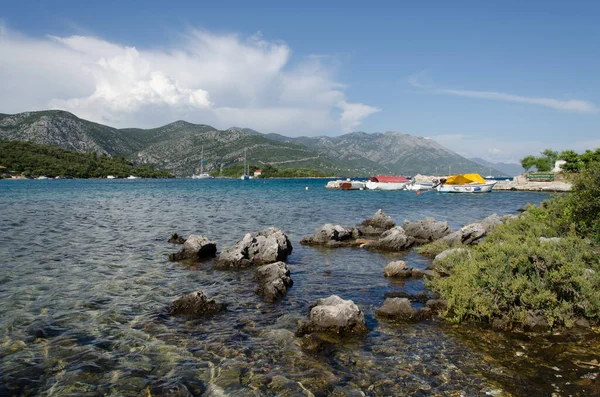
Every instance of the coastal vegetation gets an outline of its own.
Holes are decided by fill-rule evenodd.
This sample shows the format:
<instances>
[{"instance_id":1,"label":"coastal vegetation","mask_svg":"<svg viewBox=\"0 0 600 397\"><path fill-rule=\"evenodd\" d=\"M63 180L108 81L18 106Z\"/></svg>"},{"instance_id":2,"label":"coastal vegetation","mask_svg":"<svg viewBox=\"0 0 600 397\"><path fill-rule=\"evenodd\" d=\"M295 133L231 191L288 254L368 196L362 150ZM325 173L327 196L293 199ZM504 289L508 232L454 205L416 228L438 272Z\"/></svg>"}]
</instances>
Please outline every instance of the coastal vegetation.
<instances>
[{"instance_id":1,"label":"coastal vegetation","mask_svg":"<svg viewBox=\"0 0 600 397\"><path fill-rule=\"evenodd\" d=\"M249 165L249 175L253 175L255 171L260 169L262 173L258 178L297 178L320 177L327 177L332 176L332 174L306 168L278 168L271 165L265 165L260 168L254 165ZM237 178L242 175L244 166L240 163L235 163L223 169L222 172L216 171L211 174L214 176L219 176Z\"/></svg>"},{"instance_id":2,"label":"coastal vegetation","mask_svg":"<svg viewBox=\"0 0 600 397\"><path fill-rule=\"evenodd\" d=\"M500 225L480 244L470 247L467 256L462 250L435 262L437 267L451 270L449 277L435 276L430 285L435 292L448 301L448 308L444 315L453 322L474 321L492 324L504 328L531 328L532 323L542 324L542 328L570 327L577 323L598 323L600 317L600 262L600 162L593 160L583 164L580 172L572 176L573 190L569 195L554 197L537 206L529 206L524 213ZM421 253L432 256L447 247L438 245L423 246Z\"/></svg>"},{"instance_id":3,"label":"coastal vegetation","mask_svg":"<svg viewBox=\"0 0 600 397\"><path fill-rule=\"evenodd\" d=\"M110 175L123 178L132 175L147 178L158 178L173 177L169 172L154 170L151 166L134 164L123 157L110 157L106 155L99 155L95 152L89 153L81 153L56 147L16 141L0 141L0 164L8 169L26 177L37 177L42 176L51 177L100 178Z\"/></svg>"},{"instance_id":4,"label":"coastal vegetation","mask_svg":"<svg viewBox=\"0 0 600 397\"><path fill-rule=\"evenodd\" d=\"M586 150L584 153L580 154L572 150L566 150L559 153L559 152L548 149L541 152L541 156L528 155L520 160L521 166L527 171L535 167L537 171L543 172L547 172L551 171L557 159L565 161L565 164L561 165L562 171L569 173L579 172L581 170L591 163L600 162L600 148L593 150Z\"/></svg>"}]
</instances>

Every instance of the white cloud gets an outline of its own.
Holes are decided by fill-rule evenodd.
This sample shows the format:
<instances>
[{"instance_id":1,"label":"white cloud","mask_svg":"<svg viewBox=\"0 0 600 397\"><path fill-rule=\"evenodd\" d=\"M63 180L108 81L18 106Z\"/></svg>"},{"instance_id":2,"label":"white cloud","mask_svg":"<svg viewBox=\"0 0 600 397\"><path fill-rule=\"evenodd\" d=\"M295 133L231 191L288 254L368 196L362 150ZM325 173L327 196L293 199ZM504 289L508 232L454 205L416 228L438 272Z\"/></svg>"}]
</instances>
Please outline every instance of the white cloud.
<instances>
[{"instance_id":1,"label":"white cloud","mask_svg":"<svg viewBox=\"0 0 600 397\"><path fill-rule=\"evenodd\" d=\"M434 93L474 98L504 101L529 104L543 106L563 111L582 113L597 113L599 110L594 104L586 101L573 99L569 100L560 100L552 98L538 97L529 97L490 91L461 90L437 88L427 77L425 72L421 72L409 77L408 81L412 86L429 91Z\"/></svg>"},{"instance_id":2,"label":"white cloud","mask_svg":"<svg viewBox=\"0 0 600 397\"><path fill-rule=\"evenodd\" d=\"M345 86L335 81L333 68L328 66L326 57L309 57L291 64L291 49L283 42L265 40L260 33L247 37L231 34L216 34L200 30L191 30L181 35L178 43L166 49L145 49L113 43L96 37L84 36L29 38L0 25L0 112L11 113L49 108L62 108L84 118L118 127L153 127L179 119L225 128L234 125L245 126L266 132L276 132L292 135L310 135L346 131L359 126L364 118L380 109L349 101L344 92Z\"/></svg>"},{"instance_id":3,"label":"white cloud","mask_svg":"<svg viewBox=\"0 0 600 397\"><path fill-rule=\"evenodd\" d=\"M343 129L347 132L351 131L358 126L363 118L373 113L380 111L380 109L376 108L366 105L358 103L350 103L343 101L338 105L342 110L341 121Z\"/></svg>"}]
</instances>

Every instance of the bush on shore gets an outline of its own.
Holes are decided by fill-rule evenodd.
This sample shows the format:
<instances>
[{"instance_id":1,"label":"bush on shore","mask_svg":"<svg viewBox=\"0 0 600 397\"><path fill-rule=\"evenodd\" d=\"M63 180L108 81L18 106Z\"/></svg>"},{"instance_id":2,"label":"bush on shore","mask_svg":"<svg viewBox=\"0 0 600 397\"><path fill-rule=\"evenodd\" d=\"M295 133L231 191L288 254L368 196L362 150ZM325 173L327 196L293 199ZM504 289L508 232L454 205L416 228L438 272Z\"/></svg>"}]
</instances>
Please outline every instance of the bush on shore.
<instances>
[{"instance_id":1,"label":"bush on shore","mask_svg":"<svg viewBox=\"0 0 600 397\"><path fill-rule=\"evenodd\" d=\"M519 217L499 226L479 244L472 247L470 256L449 257L440 261L439 266L453 267L449 277L435 276L430 285L443 299L448 299L448 308L444 315L450 320L456 322L471 320L490 323L497 319L517 327L524 324L527 317L533 315L543 318L549 327L571 326L578 320L583 318L597 324L600 319L600 264L598 249L600 230L600 164L594 163L584 169L575 179L572 193L566 196L553 198L543 203L540 207L531 206Z\"/></svg>"}]
</instances>

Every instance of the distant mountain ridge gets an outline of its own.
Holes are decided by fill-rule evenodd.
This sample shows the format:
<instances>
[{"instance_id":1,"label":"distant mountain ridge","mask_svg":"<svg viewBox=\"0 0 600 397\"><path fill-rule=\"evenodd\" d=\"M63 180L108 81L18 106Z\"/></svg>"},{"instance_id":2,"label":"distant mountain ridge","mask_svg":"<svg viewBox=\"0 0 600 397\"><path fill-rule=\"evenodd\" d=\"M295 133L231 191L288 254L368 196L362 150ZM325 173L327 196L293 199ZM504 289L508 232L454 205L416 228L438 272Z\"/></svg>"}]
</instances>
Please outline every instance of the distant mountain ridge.
<instances>
[{"instance_id":1,"label":"distant mountain ridge","mask_svg":"<svg viewBox=\"0 0 600 397\"><path fill-rule=\"evenodd\" d=\"M494 170L500 171L503 175L499 175L493 174L493 176L509 176L513 177L521 174L525 172L525 169L518 164L514 163L508 163L500 162L496 163L490 162L481 158L471 158L470 160L485 167L490 168Z\"/></svg>"},{"instance_id":2,"label":"distant mountain ridge","mask_svg":"<svg viewBox=\"0 0 600 397\"><path fill-rule=\"evenodd\" d=\"M485 167L467 159L429 139L391 131L371 134L359 131L335 137L288 137L277 134L264 134L248 128L232 127L226 130L219 130L209 125L195 124L180 120L154 129L142 129L132 128L118 129L81 119L68 112L57 110L28 112L11 115L0 114L0 139L29 142L60 147L81 152L94 152L111 156L123 156L138 164L149 164L172 173L177 176L189 176L198 170L202 151L204 148L205 170L215 170L233 163L243 161L244 151L247 150L248 162L259 167L265 164L270 164L280 168L310 168L342 176L366 176L376 174L414 175L418 173L425 174L439 174L476 172L486 175L490 171Z\"/></svg>"}]
</instances>

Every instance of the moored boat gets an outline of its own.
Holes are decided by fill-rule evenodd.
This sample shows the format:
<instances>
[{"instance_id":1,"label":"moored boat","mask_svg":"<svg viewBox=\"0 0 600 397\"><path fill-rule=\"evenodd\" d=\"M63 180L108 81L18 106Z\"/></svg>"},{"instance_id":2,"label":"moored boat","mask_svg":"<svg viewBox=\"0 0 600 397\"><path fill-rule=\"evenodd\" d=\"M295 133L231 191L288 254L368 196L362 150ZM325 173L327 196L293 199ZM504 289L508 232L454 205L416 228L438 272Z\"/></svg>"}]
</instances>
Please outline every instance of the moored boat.
<instances>
[{"instance_id":1,"label":"moored boat","mask_svg":"<svg viewBox=\"0 0 600 397\"><path fill-rule=\"evenodd\" d=\"M403 190L410 182L410 180L402 176L373 176L365 183L365 187L370 190Z\"/></svg>"},{"instance_id":2,"label":"moored boat","mask_svg":"<svg viewBox=\"0 0 600 397\"><path fill-rule=\"evenodd\" d=\"M454 175L446 179L442 178L437 185L433 186L439 193L480 193L491 192L494 186L498 182L494 181L486 181L478 174L460 174L458 175Z\"/></svg>"}]
</instances>

